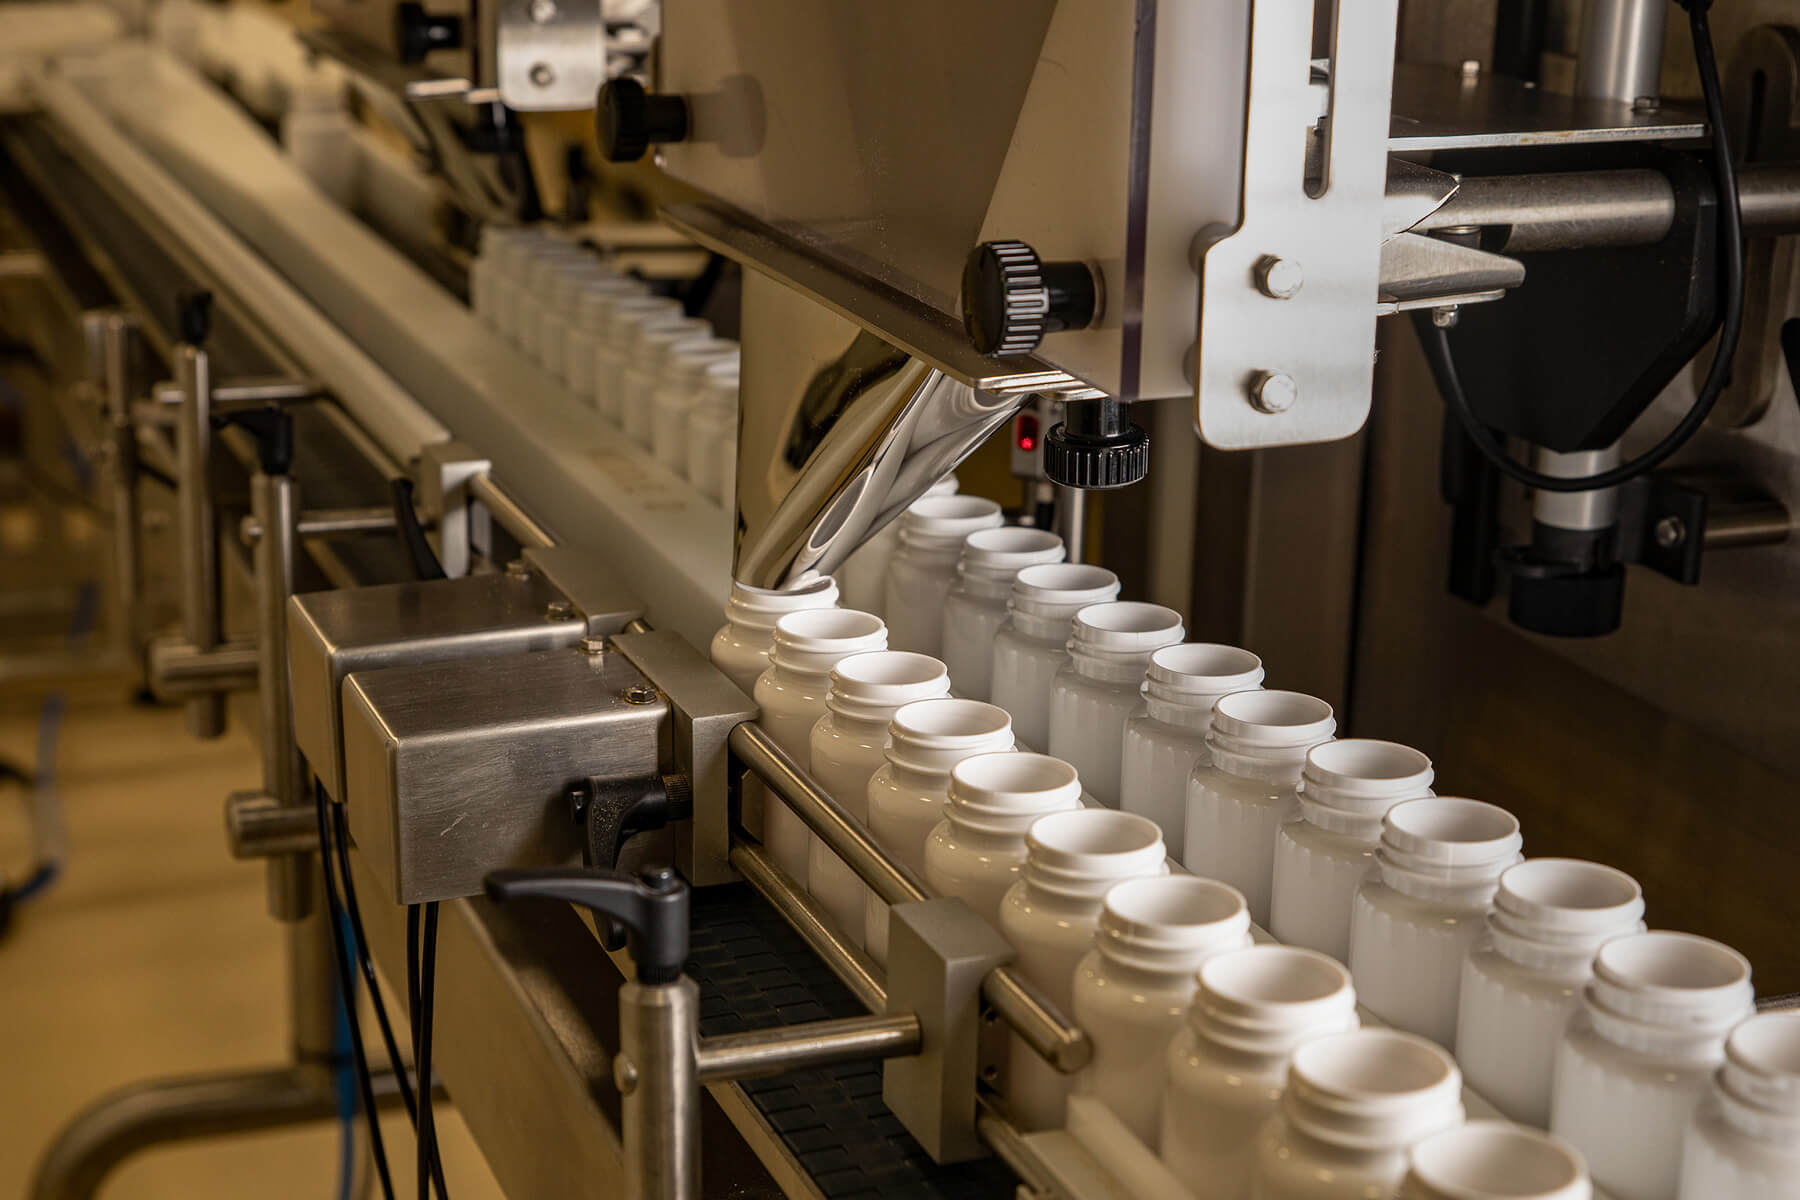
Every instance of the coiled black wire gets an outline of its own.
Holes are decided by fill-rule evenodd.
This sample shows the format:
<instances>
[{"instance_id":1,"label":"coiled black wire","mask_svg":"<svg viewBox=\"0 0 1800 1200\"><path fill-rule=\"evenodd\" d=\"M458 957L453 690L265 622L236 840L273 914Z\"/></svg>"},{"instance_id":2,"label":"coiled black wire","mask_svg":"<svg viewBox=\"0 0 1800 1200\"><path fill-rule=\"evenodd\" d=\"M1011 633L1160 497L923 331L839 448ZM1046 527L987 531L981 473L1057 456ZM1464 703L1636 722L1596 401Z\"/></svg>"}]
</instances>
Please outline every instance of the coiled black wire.
<instances>
[{"instance_id":1,"label":"coiled black wire","mask_svg":"<svg viewBox=\"0 0 1800 1200\"><path fill-rule=\"evenodd\" d=\"M1722 90L1708 16L1712 0L1678 0L1688 11L1696 62L1713 145L1713 168L1719 213L1719 257L1724 311L1715 355L1693 405L1676 426L1652 448L1629 462L1585 477L1561 477L1544 474L1512 458L1471 408L1455 365L1446 332L1433 323L1428 312L1415 313L1415 323L1426 358L1443 397L1477 450L1502 474L1529 487L1549 492L1579 492L1618 486L1651 471L1680 449L1706 420L1727 384L1742 331L1745 297L1745 257L1738 186L1725 119Z\"/></svg>"}]
</instances>

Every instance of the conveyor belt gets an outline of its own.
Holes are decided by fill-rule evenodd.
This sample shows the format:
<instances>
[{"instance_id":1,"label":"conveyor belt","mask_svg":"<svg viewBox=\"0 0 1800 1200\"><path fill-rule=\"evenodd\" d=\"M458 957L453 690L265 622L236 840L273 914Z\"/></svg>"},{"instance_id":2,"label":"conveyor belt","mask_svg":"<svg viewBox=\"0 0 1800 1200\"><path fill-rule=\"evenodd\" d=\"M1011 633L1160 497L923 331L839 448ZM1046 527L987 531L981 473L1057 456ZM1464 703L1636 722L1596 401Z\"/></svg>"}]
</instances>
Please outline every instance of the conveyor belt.
<instances>
[{"instance_id":1,"label":"conveyor belt","mask_svg":"<svg viewBox=\"0 0 1800 1200\"><path fill-rule=\"evenodd\" d=\"M858 1197L986 1198L1011 1196L1018 1179L995 1159L946 1167L935 1165L882 1103L880 1062L844 1064L743 1082L741 1088L830 1200ZM733 885L696 891L693 902L691 956L687 968L701 992L700 1028L703 1035L735 1033L783 1024L865 1015L865 1010L777 913L747 885Z\"/></svg>"}]
</instances>

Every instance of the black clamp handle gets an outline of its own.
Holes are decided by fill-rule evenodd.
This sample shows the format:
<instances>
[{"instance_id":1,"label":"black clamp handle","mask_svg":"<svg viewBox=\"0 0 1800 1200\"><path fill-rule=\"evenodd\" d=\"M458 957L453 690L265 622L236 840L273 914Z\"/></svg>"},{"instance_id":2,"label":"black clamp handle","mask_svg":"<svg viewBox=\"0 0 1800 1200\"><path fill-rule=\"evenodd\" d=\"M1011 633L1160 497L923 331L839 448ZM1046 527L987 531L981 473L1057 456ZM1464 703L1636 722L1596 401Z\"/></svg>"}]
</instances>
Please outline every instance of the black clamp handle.
<instances>
[{"instance_id":1,"label":"black clamp handle","mask_svg":"<svg viewBox=\"0 0 1800 1200\"><path fill-rule=\"evenodd\" d=\"M637 877L619 871L595 868L510 869L491 872L485 879L486 894L497 903L526 897L559 900L587 908L596 915L623 924L630 933L630 953L637 967L637 980L647 984L669 984L680 979L689 948L690 888L670 867L650 868Z\"/></svg>"},{"instance_id":2,"label":"black clamp handle","mask_svg":"<svg viewBox=\"0 0 1800 1200\"><path fill-rule=\"evenodd\" d=\"M279 405L270 404L264 407L233 412L212 418L215 427L239 426L251 434L257 442L260 469L267 476L287 475L291 468L294 451L294 425L292 415Z\"/></svg>"},{"instance_id":3,"label":"black clamp handle","mask_svg":"<svg viewBox=\"0 0 1800 1200\"><path fill-rule=\"evenodd\" d=\"M660 777L620 779L590 778L572 790L573 818L583 827L584 859L589 866L608 868L616 867L621 848L633 835L663 828L675 821L692 818L692 793L688 779L682 775L665 775Z\"/></svg>"}]
</instances>

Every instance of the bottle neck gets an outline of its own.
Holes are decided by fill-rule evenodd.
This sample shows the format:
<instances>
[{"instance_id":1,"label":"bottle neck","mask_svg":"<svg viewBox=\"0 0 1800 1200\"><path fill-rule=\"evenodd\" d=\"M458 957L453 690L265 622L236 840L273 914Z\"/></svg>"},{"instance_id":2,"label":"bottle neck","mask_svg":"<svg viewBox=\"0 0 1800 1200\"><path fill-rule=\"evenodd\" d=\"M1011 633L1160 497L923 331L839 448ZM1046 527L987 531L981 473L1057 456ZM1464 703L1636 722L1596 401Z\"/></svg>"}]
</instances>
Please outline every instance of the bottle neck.
<instances>
[{"instance_id":1,"label":"bottle neck","mask_svg":"<svg viewBox=\"0 0 1800 1200\"><path fill-rule=\"evenodd\" d=\"M1383 1093L1378 1096L1357 1097L1314 1089L1298 1078L1292 1079L1282 1095L1281 1110L1289 1125L1306 1136L1333 1149L1355 1153L1398 1153L1436 1132L1462 1124L1465 1115L1460 1098L1460 1077L1452 1070L1448 1083L1408 1093Z\"/></svg>"},{"instance_id":2,"label":"bottle neck","mask_svg":"<svg viewBox=\"0 0 1800 1200\"><path fill-rule=\"evenodd\" d=\"M1800 1143L1800 1082L1793 1075L1771 1076L1737 1061L1728 1050L1727 1059L1715 1079L1714 1092L1724 1119L1734 1128L1755 1139L1790 1146Z\"/></svg>"},{"instance_id":3,"label":"bottle neck","mask_svg":"<svg viewBox=\"0 0 1800 1200\"><path fill-rule=\"evenodd\" d=\"M1194 985L1194 974L1206 959L1226 951L1244 948L1251 944L1247 911L1240 921L1218 922L1216 927L1206 926L1203 933L1189 929L1180 931L1184 936L1177 942L1175 930L1139 930L1139 936L1123 937L1105 928L1095 940L1100 959L1108 970L1166 983L1185 981Z\"/></svg>"},{"instance_id":4,"label":"bottle neck","mask_svg":"<svg viewBox=\"0 0 1800 1200\"><path fill-rule=\"evenodd\" d=\"M1159 724L1204 738L1211 728L1213 695L1197 697L1192 701L1160 697L1146 685L1143 691L1148 716Z\"/></svg>"},{"instance_id":5,"label":"bottle neck","mask_svg":"<svg viewBox=\"0 0 1800 1200\"><path fill-rule=\"evenodd\" d=\"M1015 604L1009 606L1009 618L1011 626L1016 633L1060 651L1064 649L1068 640L1074 611L1034 612L1023 609Z\"/></svg>"},{"instance_id":6,"label":"bottle neck","mask_svg":"<svg viewBox=\"0 0 1800 1200\"><path fill-rule=\"evenodd\" d=\"M1429 772L1410 780L1360 780L1349 783L1333 783L1318 778L1308 769L1303 770L1297 791L1302 817L1306 822L1324 830L1364 840L1373 845L1380 840L1383 817L1390 808L1405 800L1433 796Z\"/></svg>"},{"instance_id":7,"label":"bottle neck","mask_svg":"<svg viewBox=\"0 0 1800 1200\"><path fill-rule=\"evenodd\" d=\"M1028 856L1020 874L1028 894L1039 905L1098 915L1106 892L1116 884L1136 877L1167 874L1167 867L1159 843L1153 848L1154 854L1126 853L1107 857L1117 860L1085 869L1063 867Z\"/></svg>"},{"instance_id":8,"label":"bottle neck","mask_svg":"<svg viewBox=\"0 0 1800 1200\"><path fill-rule=\"evenodd\" d=\"M1670 988L1642 985L1610 976L1601 955L1583 995L1583 1009L1594 1032L1604 1040L1631 1051L1674 1061L1701 1063L1717 1061L1722 1055L1725 1038L1734 1026L1754 1013L1754 995L1747 976L1740 984L1705 988Z\"/></svg>"},{"instance_id":9,"label":"bottle neck","mask_svg":"<svg viewBox=\"0 0 1800 1200\"><path fill-rule=\"evenodd\" d=\"M1551 914L1540 920L1527 920L1498 908L1488 917L1488 932L1495 952L1509 961L1532 970L1587 976L1595 953L1601 945L1613 938L1643 931L1646 927L1642 920L1628 919L1608 928L1567 929L1559 927Z\"/></svg>"},{"instance_id":10,"label":"bottle neck","mask_svg":"<svg viewBox=\"0 0 1800 1200\"><path fill-rule=\"evenodd\" d=\"M1150 652L1101 650L1077 638L1071 638L1067 645L1072 669L1084 678L1125 691L1137 691L1149 662Z\"/></svg>"},{"instance_id":11,"label":"bottle neck","mask_svg":"<svg viewBox=\"0 0 1800 1200\"><path fill-rule=\"evenodd\" d=\"M1228 1052L1247 1055L1259 1061L1283 1063L1298 1045L1317 1036L1356 1030L1360 1025L1353 992L1347 987L1340 994L1303 1004L1260 1003L1245 1001L1223 1003L1201 991L1189 1013L1189 1024L1199 1040Z\"/></svg>"},{"instance_id":12,"label":"bottle neck","mask_svg":"<svg viewBox=\"0 0 1800 1200\"><path fill-rule=\"evenodd\" d=\"M1212 765L1226 775L1261 782L1271 782L1293 787L1300 779L1307 747L1287 747L1248 752L1230 739L1223 738L1216 726L1209 728L1206 742Z\"/></svg>"},{"instance_id":13,"label":"bottle neck","mask_svg":"<svg viewBox=\"0 0 1800 1200\"><path fill-rule=\"evenodd\" d=\"M1010 727L993 733L977 735L938 735L922 737L901 729L894 729L885 752L886 761L894 766L896 778L935 791L947 789L950 770L959 762L975 755L1014 750L1013 736Z\"/></svg>"},{"instance_id":14,"label":"bottle neck","mask_svg":"<svg viewBox=\"0 0 1800 1200\"><path fill-rule=\"evenodd\" d=\"M991 571L978 571L969 569L966 565L960 570L954 591L988 607L1004 608L1011 589L1012 573L998 574Z\"/></svg>"},{"instance_id":15,"label":"bottle neck","mask_svg":"<svg viewBox=\"0 0 1800 1200\"><path fill-rule=\"evenodd\" d=\"M1485 909L1491 904L1502 872L1522 858L1515 848L1507 858L1463 863L1446 863L1399 851L1383 842L1374 853L1381 883L1401 894L1421 901L1471 909Z\"/></svg>"}]
</instances>

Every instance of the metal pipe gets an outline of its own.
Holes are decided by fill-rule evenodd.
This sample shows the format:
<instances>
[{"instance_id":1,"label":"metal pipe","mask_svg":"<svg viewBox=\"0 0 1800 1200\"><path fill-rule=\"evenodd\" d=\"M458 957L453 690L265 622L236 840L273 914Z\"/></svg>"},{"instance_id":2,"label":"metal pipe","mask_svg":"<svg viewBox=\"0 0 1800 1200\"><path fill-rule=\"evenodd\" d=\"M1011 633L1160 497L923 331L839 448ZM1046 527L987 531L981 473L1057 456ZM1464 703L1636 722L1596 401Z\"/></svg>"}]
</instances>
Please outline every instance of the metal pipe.
<instances>
[{"instance_id":1,"label":"metal pipe","mask_svg":"<svg viewBox=\"0 0 1800 1200\"><path fill-rule=\"evenodd\" d=\"M1574 92L1580 97L1618 100L1628 104L1643 98L1659 98L1667 0L1586 0Z\"/></svg>"},{"instance_id":2,"label":"metal pipe","mask_svg":"<svg viewBox=\"0 0 1800 1200\"><path fill-rule=\"evenodd\" d=\"M692 1200L699 1195L699 1085L695 1056L695 1033L699 1010L698 987L692 979L684 976L674 983L646 984L632 979L619 988L620 1049L614 1067L615 1082L622 1096L621 1139L627 1200Z\"/></svg>"},{"instance_id":3,"label":"metal pipe","mask_svg":"<svg viewBox=\"0 0 1800 1200\"><path fill-rule=\"evenodd\" d=\"M158 638L151 642L148 653L149 677L153 691L166 698L184 698L199 694L215 694L221 697L227 692L255 690L260 657L254 643L236 641L219 645L208 651L201 651L181 639Z\"/></svg>"},{"instance_id":4,"label":"metal pipe","mask_svg":"<svg viewBox=\"0 0 1800 1200\"><path fill-rule=\"evenodd\" d=\"M730 851L730 863L760 893L870 1012L885 1013L887 1001L885 983L880 970L861 949L841 939L820 908L756 846L738 845Z\"/></svg>"},{"instance_id":5,"label":"metal pipe","mask_svg":"<svg viewBox=\"0 0 1800 1200\"><path fill-rule=\"evenodd\" d=\"M916 1015L900 1014L825 1020L700 1039L697 1055L700 1084L720 1083L777 1074L785 1071L874 1058L881 1059L918 1054L922 1041L922 1030Z\"/></svg>"},{"instance_id":6,"label":"metal pipe","mask_svg":"<svg viewBox=\"0 0 1800 1200\"><path fill-rule=\"evenodd\" d=\"M1508 254L1593 247L1650 245L1662 240L1672 228L1676 207L1674 190L1666 176L1654 170L1630 170L1466 177L1450 200L1414 227L1419 232L1465 226L1505 230L1504 240L1490 247ZM1775 237L1800 232L1800 166L1747 164L1739 169L1740 206L1747 233Z\"/></svg>"},{"instance_id":7,"label":"metal pipe","mask_svg":"<svg viewBox=\"0 0 1800 1200\"><path fill-rule=\"evenodd\" d=\"M289 1067L149 1081L118 1090L88 1107L64 1128L39 1162L29 1195L32 1200L92 1200L113 1170L139 1151L189 1140L258 1131L337 1117L339 1100L328 1073ZM392 1072L382 1071L372 1078L378 1103L388 1107L399 1101L398 1079Z\"/></svg>"},{"instance_id":8,"label":"metal pipe","mask_svg":"<svg viewBox=\"0 0 1800 1200\"><path fill-rule=\"evenodd\" d=\"M209 355L195 346L181 345L176 354L177 383L183 396L177 426L179 532L183 629L188 645L201 654L213 650L223 638L215 515L211 493L211 384ZM219 737L225 730L225 695L211 690L188 697L185 704L188 730L198 738Z\"/></svg>"},{"instance_id":9,"label":"metal pipe","mask_svg":"<svg viewBox=\"0 0 1800 1200\"><path fill-rule=\"evenodd\" d=\"M1066 549L1067 562L1078 563L1085 561L1087 494L1085 490L1054 484L1057 500L1057 514L1058 532L1062 538Z\"/></svg>"},{"instance_id":10,"label":"metal pipe","mask_svg":"<svg viewBox=\"0 0 1800 1200\"><path fill-rule=\"evenodd\" d=\"M533 518L503 489L486 474L473 477L468 486L470 494L487 508L491 518L499 523L523 548L550 546L556 544L549 532Z\"/></svg>"},{"instance_id":11,"label":"metal pipe","mask_svg":"<svg viewBox=\"0 0 1800 1200\"><path fill-rule=\"evenodd\" d=\"M982 980L982 997L1032 1050L1062 1074L1070 1074L1086 1066L1092 1057L1092 1044L1083 1030L1069 1022L1035 984L1012 968L1003 966L992 971Z\"/></svg>"},{"instance_id":12,"label":"metal pipe","mask_svg":"<svg viewBox=\"0 0 1800 1200\"><path fill-rule=\"evenodd\" d=\"M1704 547L1707 551L1778 544L1788 541L1793 527L1788 508L1778 500L1768 500L1736 505L1717 504L1710 507L1706 519Z\"/></svg>"},{"instance_id":13,"label":"metal pipe","mask_svg":"<svg viewBox=\"0 0 1800 1200\"><path fill-rule=\"evenodd\" d=\"M297 544L298 486L290 475L270 475L259 470L250 480L252 513L262 532L253 549L259 652L258 677L262 723L261 749L263 792L282 808L295 809L307 791L306 767L295 740L288 675L287 603L294 593ZM310 853L271 856L266 864L268 911L278 921L299 921L312 914L316 905L315 865ZM318 849L316 835L308 849Z\"/></svg>"},{"instance_id":14,"label":"metal pipe","mask_svg":"<svg viewBox=\"0 0 1800 1200\"><path fill-rule=\"evenodd\" d=\"M729 736L729 747L783 800L797 813L809 828L887 904L899 904L928 898L924 887L908 869L892 860L878 847L857 821L799 767L762 728L751 722L737 724Z\"/></svg>"},{"instance_id":15,"label":"metal pipe","mask_svg":"<svg viewBox=\"0 0 1800 1200\"><path fill-rule=\"evenodd\" d=\"M976 1125L977 1135L1020 1179L1031 1192L1041 1196L1054 1196L1061 1192L1052 1173L1045 1167L1035 1149L1025 1142L1019 1130L1000 1114L986 1097L979 1097Z\"/></svg>"},{"instance_id":16,"label":"metal pipe","mask_svg":"<svg viewBox=\"0 0 1800 1200\"><path fill-rule=\"evenodd\" d=\"M364 534L385 534L394 531L395 520L392 508L387 506L327 508L301 511L295 523L295 533L301 539L307 539ZM248 515L240 522L239 537L245 544L254 545L262 535L263 524L255 515Z\"/></svg>"},{"instance_id":17,"label":"metal pipe","mask_svg":"<svg viewBox=\"0 0 1800 1200\"><path fill-rule=\"evenodd\" d=\"M284 855L307 854L319 849L315 808L306 804L282 804L263 792L234 793L226 803L226 824L229 850L234 858L245 859Z\"/></svg>"}]
</instances>

